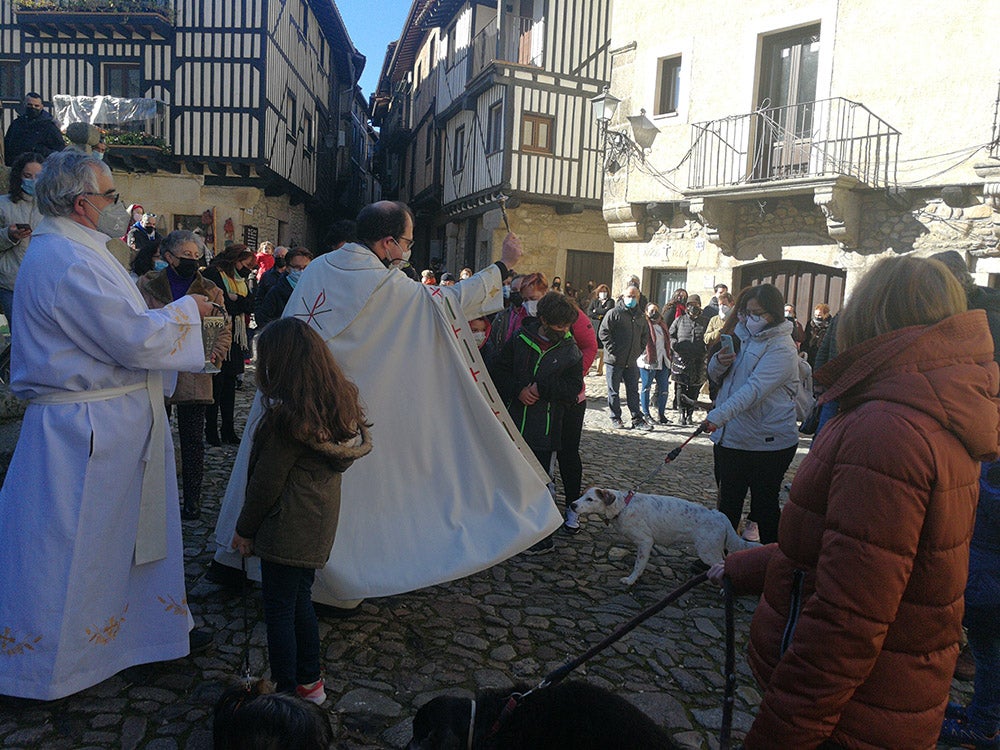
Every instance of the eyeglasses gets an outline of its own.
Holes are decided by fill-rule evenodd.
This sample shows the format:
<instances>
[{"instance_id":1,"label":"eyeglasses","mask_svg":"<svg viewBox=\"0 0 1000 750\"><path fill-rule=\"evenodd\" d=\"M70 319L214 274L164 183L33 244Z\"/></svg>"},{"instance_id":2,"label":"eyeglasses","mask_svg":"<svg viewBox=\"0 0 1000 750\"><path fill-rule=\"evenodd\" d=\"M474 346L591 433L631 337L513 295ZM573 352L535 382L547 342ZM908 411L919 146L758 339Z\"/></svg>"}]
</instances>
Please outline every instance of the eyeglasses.
<instances>
[{"instance_id":1,"label":"eyeglasses","mask_svg":"<svg viewBox=\"0 0 1000 750\"><path fill-rule=\"evenodd\" d=\"M400 241L404 241L408 243L406 250L412 251L415 243L413 238L400 237L398 238L393 238L397 245L399 245Z\"/></svg>"},{"instance_id":2,"label":"eyeglasses","mask_svg":"<svg viewBox=\"0 0 1000 750\"><path fill-rule=\"evenodd\" d=\"M121 195L113 189L102 193L92 192L84 192L83 195L101 197L109 200L113 204L118 204Z\"/></svg>"}]
</instances>

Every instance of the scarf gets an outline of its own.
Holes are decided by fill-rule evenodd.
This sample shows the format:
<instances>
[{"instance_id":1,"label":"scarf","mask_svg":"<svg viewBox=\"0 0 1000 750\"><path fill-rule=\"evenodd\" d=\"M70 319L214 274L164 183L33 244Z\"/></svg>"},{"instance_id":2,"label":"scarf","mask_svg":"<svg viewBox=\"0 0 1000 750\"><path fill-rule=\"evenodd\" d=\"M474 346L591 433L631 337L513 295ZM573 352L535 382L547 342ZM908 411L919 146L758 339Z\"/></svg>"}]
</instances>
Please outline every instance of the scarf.
<instances>
[{"instance_id":1,"label":"scarf","mask_svg":"<svg viewBox=\"0 0 1000 750\"><path fill-rule=\"evenodd\" d=\"M238 296L245 297L250 293L245 280L241 277L235 278L226 273L220 268L220 277L227 293L234 294ZM233 341L238 344L246 351L249 347L245 315L240 314L232 315L233 325Z\"/></svg>"}]
</instances>

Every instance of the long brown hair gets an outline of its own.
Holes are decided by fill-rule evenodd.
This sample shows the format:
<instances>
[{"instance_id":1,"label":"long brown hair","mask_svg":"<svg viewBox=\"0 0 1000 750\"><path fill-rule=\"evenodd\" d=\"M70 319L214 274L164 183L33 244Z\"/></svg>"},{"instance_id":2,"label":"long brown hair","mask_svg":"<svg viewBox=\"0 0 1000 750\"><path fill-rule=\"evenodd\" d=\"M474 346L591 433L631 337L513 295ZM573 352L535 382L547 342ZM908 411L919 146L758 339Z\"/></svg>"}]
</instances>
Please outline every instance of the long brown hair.
<instances>
[{"instance_id":1,"label":"long brown hair","mask_svg":"<svg viewBox=\"0 0 1000 750\"><path fill-rule=\"evenodd\" d=\"M946 318L967 310L967 299L962 287L948 268L938 260L908 256L897 256L880 259L858 282L840 316L837 325L837 350L842 352L862 342L895 330L916 325L932 325Z\"/></svg>"},{"instance_id":2,"label":"long brown hair","mask_svg":"<svg viewBox=\"0 0 1000 750\"><path fill-rule=\"evenodd\" d=\"M356 385L346 377L320 336L304 322L292 317L277 319L267 325L258 337L257 384L263 396L266 411L257 431L267 430L279 435L287 435L299 441L341 442L357 435L362 424L367 425Z\"/></svg>"}]
</instances>

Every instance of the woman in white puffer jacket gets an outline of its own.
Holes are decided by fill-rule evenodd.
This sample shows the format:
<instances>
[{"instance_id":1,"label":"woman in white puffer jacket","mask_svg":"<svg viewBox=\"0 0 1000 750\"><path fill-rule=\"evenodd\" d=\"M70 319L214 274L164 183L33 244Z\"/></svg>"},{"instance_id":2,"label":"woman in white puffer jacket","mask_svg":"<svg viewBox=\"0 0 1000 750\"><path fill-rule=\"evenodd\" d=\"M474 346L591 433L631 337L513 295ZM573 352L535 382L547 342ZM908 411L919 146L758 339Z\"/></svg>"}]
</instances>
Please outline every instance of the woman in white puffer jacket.
<instances>
[{"instance_id":1,"label":"woman in white puffer jacket","mask_svg":"<svg viewBox=\"0 0 1000 750\"><path fill-rule=\"evenodd\" d=\"M780 291L770 283L744 289L736 303L735 310L738 321L733 332L740 342L738 354L721 350L710 359L709 378L718 385L716 403L703 424L714 444L715 475L719 490L719 508L738 529L747 490L751 493L751 505L746 536L752 538L751 523L755 523L762 543L776 542L780 513L778 497L782 481L798 445L798 426L795 409L798 375L796 346L791 337L792 326L784 317L784 300Z\"/></svg>"}]
</instances>

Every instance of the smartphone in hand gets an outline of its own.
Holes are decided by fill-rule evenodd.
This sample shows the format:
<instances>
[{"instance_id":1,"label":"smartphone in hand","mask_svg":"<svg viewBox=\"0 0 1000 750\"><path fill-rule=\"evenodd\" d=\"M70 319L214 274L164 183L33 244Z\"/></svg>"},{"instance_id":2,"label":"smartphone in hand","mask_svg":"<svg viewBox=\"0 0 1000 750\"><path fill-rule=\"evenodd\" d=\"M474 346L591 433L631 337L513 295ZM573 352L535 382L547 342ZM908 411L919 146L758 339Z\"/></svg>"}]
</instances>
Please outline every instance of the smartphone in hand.
<instances>
[{"instance_id":1,"label":"smartphone in hand","mask_svg":"<svg viewBox=\"0 0 1000 750\"><path fill-rule=\"evenodd\" d=\"M721 352L726 353L734 353L734 344L733 340L732 335L728 334L721 334L720 338L721 342Z\"/></svg>"}]
</instances>

